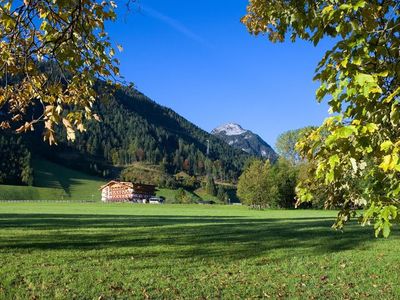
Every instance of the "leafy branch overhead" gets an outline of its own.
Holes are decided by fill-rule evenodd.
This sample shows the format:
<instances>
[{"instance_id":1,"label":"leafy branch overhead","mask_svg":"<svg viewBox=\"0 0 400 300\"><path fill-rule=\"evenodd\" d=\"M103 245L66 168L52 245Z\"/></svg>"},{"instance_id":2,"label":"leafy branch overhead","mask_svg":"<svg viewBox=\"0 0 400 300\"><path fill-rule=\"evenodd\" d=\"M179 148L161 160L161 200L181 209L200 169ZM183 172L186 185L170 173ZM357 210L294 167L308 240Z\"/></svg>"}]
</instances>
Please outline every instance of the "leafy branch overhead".
<instances>
[{"instance_id":1,"label":"leafy branch overhead","mask_svg":"<svg viewBox=\"0 0 400 300\"><path fill-rule=\"evenodd\" d=\"M118 61L114 56L115 51L105 30L105 23L116 19L116 3L112 1L78 0L35 0L13 1L0 0L0 111L0 128L5 129L9 128L21 132L35 129L38 123L44 123L44 139L51 144L56 143L54 126L58 124L65 126L68 140L75 140L75 130L84 131L83 123L85 119L98 118L91 109L96 96L94 89L96 79L111 81L119 76Z\"/></svg>"},{"instance_id":2,"label":"leafy branch overhead","mask_svg":"<svg viewBox=\"0 0 400 300\"><path fill-rule=\"evenodd\" d=\"M399 221L398 212L400 205L400 132L399 128L400 114L400 38L399 1L329 0L300 0L282 1L250 0L247 14L242 20L252 34L266 34L271 41L282 41L289 37L293 42L298 38L309 41L316 45L325 37L331 38L337 44L324 55L317 68L315 78L321 84L316 94L318 101L328 101L332 115L317 129L299 143L296 147L306 159L314 161L310 179L303 181L298 187L298 195L301 201L308 201L312 199L314 191L324 186L328 196L325 206L341 206L336 226L340 227L355 214L355 210L360 207L366 207L365 213L359 220L364 224L374 222L377 236L382 232L384 236L388 236L393 222Z\"/></svg>"}]
</instances>

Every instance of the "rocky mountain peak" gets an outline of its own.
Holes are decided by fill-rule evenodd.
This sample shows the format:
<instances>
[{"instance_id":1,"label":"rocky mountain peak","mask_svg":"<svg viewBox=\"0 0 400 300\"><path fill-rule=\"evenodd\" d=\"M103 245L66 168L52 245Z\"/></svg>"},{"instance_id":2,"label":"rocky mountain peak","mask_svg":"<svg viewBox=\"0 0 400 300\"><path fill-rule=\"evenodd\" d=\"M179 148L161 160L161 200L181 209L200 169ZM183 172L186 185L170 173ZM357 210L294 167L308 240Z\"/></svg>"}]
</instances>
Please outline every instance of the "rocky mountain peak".
<instances>
[{"instance_id":1,"label":"rocky mountain peak","mask_svg":"<svg viewBox=\"0 0 400 300\"><path fill-rule=\"evenodd\" d=\"M239 149L248 153L252 155L272 160L273 161L277 159L277 155L270 145L264 141L261 137L249 130L244 129L242 126L236 123L230 123L219 126L210 132L233 147Z\"/></svg>"},{"instance_id":2,"label":"rocky mountain peak","mask_svg":"<svg viewBox=\"0 0 400 300\"><path fill-rule=\"evenodd\" d=\"M214 130L210 133L215 135L220 134L224 134L228 136L232 136L239 135L243 134L247 132L247 130L243 129L239 124L235 123L227 123L229 124L222 125L214 129Z\"/></svg>"}]
</instances>

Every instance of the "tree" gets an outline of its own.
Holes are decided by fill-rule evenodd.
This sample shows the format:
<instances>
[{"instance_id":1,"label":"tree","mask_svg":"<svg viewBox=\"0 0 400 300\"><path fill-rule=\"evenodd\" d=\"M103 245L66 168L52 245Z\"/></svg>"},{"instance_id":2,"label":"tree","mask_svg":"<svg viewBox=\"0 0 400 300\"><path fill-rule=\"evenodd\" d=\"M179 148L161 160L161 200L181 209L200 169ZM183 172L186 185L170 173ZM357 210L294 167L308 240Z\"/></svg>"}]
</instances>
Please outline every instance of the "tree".
<instances>
[{"instance_id":1,"label":"tree","mask_svg":"<svg viewBox=\"0 0 400 300\"><path fill-rule=\"evenodd\" d=\"M212 176L207 176L206 187L206 192L210 195L215 196L217 195L217 191L214 180Z\"/></svg>"},{"instance_id":2,"label":"tree","mask_svg":"<svg viewBox=\"0 0 400 300\"><path fill-rule=\"evenodd\" d=\"M281 208L295 208L296 199L296 193L295 191L298 180L299 169L301 165L296 165L292 162L285 159L281 157L274 165L272 170L273 178L275 178L275 184L278 189L278 196L277 205Z\"/></svg>"},{"instance_id":3,"label":"tree","mask_svg":"<svg viewBox=\"0 0 400 300\"><path fill-rule=\"evenodd\" d=\"M267 207L275 207L279 198L279 193L272 170L272 166L268 160L264 162L259 160L254 160L243 173L239 178L237 193L238 196L244 204L259 209Z\"/></svg>"},{"instance_id":4,"label":"tree","mask_svg":"<svg viewBox=\"0 0 400 300\"><path fill-rule=\"evenodd\" d=\"M279 155L287 160L291 161L293 163L298 163L303 160L299 152L296 148L297 142L301 140L305 136L311 133L316 128L312 126L308 126L300 129L292 130L285 132L278 136L275 147Z\"/></svg>"},{"instance_id":5,"label":"tree","mask_svg":"<svg viewBox=\"0 0 400 300\"><path fill-rule=\"evenodd\" d=\"M228 195L226 191L225 190L222 185L218 185L217 196L218 199L223 202L226 203L228 202Z\"/></svg>"},{"instance_id":6,"label":"tree","mask_svg":"<svg viewBox=\"0 0 400 300\"><path fill-rule=\"evenodd\" d=\"M116 19L115 1L79 0L42 0L22 1L0 0L0 55L1 59L0 72L0 108L3 113L0 116L0 129L12 129L19 133L34 130L39 123L44 123L44 139L51 144L56 143L54 128L56 124L61 124L66 128L67 138L74 141L76 130L85 131L83 123L84 119L98 118L91 109L96 97L94 86L97 79L103 79L110 83L119 74L118 61L114 56L115 51L105 30L105 23Z\"/></svg>"},{"instance_id":7,"label":"tree","mask_svg":"<svg viewBox=\"0 0 400 300\"><path fill-rule=\"evenodd\" d=\"M0 135L0 184L18 184L33 185L33 170L31 166L31 153L28 148L26 144L21 137L18 137L13 134L5 135Z\"/></svg>"},{"instance_id":8,"label":"tree","mask_svg":"<svg viewBox=\"0 0 400 300\"><path fill-rule=\"evenodd\" d=\"M301 183L297 189L301 201L310 201L313 197L314 188L325 188L327 196L326 205L340 206L336 227L341 228L355 213L355 209L361 206L366 208L360 220L364 225L374 221L376 235L388 236L393 222L399 221L398 212L400 205L400 132L399 128L400 114L400 41L399 0L359 0L355 1L341 0L336 1L322 0L277 0L273 1L257 0L250 0L246 15L242 20L252 34L266 34L271 41L283 41L288 35L293 42L298 38L312 42L315 46L325 37L333 38L336 42L335 46L326 53L317 67L315 79L321 84L316 94L318 101L328 101L332 115L306 139L297 144L299 151L310 161L314 161L314 168L310 169L311 179Z\"/></svg>"},{"instance_id":9,"label":"tree","mask_svg":"<svg viewBox=\"0 0 400 300\"><path fill-rule=\"evenodd\" d=\"M186 192L183 188L179 188L176 193L175 196L175 200L177 200L182 203L185 203L187 198L187 196Z\"/></svg>"},{"instance_id":10,"label":"tree","mask_svg":"<svg viewBox=\"0 0 400 300\"><path fill-rule=\"evenodd\" d=\"M282 179L282 181L286 181L287 186L284 193L289 197L283 197L283 201L289 201L285 203L282 203L283 207L293 207L293 198L292 194L296 189L289 187L293 185L293 182L296 186L298 182L303 182L308 180L313 177L309 174L315 164L313 161L308 161L300 152L296 147L297 143L308 136L312 132L318 128L310 125L299 129L291 130L281 134L278 138L276 144L277 153L283 158L283 165L287 164L291 167L285 170L285 166L282 170L283 171L282 175L287 177ZM313 196L311 203L300 205L303 207L307 207L311 205L315 208L324 208L324 203L327 198L325 194L325 187L320 185L314 185ZM329 206L329 208L336 208L338 207Z\"/></svg>"}]
</instances>

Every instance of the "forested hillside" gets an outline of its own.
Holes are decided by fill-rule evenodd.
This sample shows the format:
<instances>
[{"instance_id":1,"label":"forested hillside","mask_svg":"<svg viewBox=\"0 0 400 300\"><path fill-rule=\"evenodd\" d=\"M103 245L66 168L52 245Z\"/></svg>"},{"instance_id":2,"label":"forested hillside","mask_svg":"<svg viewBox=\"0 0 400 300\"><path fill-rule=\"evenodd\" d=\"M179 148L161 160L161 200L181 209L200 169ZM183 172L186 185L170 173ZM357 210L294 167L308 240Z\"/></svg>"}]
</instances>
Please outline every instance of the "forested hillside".
<instances>
[{"instance_id":1,"label":"forested hillside","mask_svg":"<svg viewBox=\"0 0 400 300\"><path fill-rule=\"evenodd\" d=\"M191 175L201 175L212 174L216 179L229 180L236 180L245 162L250 156L242 152L234 149L217 138L202 130L179 115L172 110L159 105L141 93L131 88L126 87L114 91L111 96L103 97L103 101L98 101L93 109L100 116L101 122L92 121L87 123L87 132L77 133L76 142L67 142L64 132L58 132L59 136L58 146L49 146L40 141L40 129L23 138L29 146L28 151L38 154L58 163L93 174L105 177L116 177L122 169L136 162L145 162L161 166L165 172L173 174L183 170ZM105 95L105 88L102 83L98 88L99 95ZM210 140L210 152L207 157L207 140Z\"/></svg>"},{"instance_id":2,"label":"forested hillside","mask_svg":"<svg viewBox=\"0 0 400 300\"><path fill-rule=\"evenodd\" d=\"M4 183L13 184L22 184L31 185L33 182L33 177L31 163L31 153L22 137L18 137L6 134L1 134L0 130L0 184Z\"/></svg>"}]
</instances>

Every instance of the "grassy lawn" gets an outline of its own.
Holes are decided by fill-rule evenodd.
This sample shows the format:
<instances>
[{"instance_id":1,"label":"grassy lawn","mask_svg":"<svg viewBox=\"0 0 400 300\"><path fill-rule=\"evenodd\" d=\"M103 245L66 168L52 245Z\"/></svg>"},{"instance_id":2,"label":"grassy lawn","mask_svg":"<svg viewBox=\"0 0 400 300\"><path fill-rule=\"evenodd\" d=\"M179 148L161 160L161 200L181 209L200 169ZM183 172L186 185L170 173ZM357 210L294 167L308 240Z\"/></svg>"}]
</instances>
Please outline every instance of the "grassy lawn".
<instances>
[{"instance_id":1,"label":"grassy lawn","mask_svg":"<svg viewBox=\"0 0 400 300\"><path fill-rule=\"evenodd\" d=\"M374 239L372 229L351 225L343 233L330 230L335 212L306 210L274 211L252 211L244 207L180 205L147 205L84 203L80 204L16 203L0 203L0 299L113 299L117 298L132 299L251 299L255 298L328 299L400 299L400 293L400 233L397 228L389 239Z\"/></svg>"}]
</instances>

